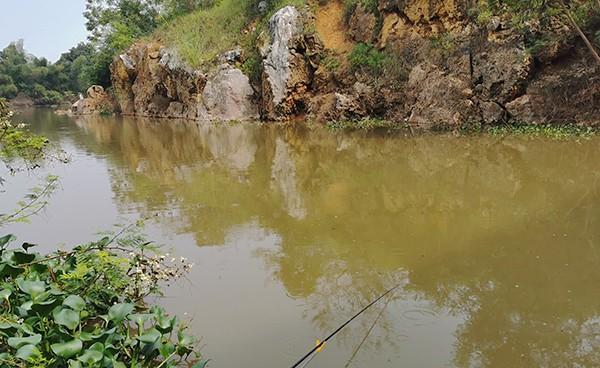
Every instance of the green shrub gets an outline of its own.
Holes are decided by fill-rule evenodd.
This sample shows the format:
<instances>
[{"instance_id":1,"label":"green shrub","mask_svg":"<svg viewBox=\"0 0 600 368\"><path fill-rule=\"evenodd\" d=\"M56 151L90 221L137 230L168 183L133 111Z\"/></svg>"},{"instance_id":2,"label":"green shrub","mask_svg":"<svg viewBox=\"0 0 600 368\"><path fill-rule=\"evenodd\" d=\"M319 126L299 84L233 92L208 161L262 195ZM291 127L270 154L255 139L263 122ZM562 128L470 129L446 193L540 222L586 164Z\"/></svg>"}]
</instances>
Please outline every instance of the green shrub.
<instances>
[{"instance_id":1,"label":"green shrub","mask_svg":"<svg viewBox=\"0 0 600 368\"><path fill-rule=\"evenodd\" d=\"M430 39L431 47L437 49L447 52L447 51L451 51L456 48L456 43L455 39L453 35L449 33L442 33L435 36Z\"/></svg>"},{"instance_id":2,"label":"green shrub","mask_svg":"<svg viewBox=\"0 0 600 368\"><path fill-rule=\"evenodd\" d=\"M491 127L486 131L493 135L515 135L533 138L534 137L541 137L559 140L576 137L581 138L589 138L598 134L598 129L590 127L583 127L571 124L566 124L561 126L548 124L533 125L517 124L511 125L503 125Z\"/></svg>"},{"instance_id":3,"label":"green shrub","mask_svg":"<svg viewBox=\"0 0 600 368\"><path fill-rule=\"evenodd\" d=\"M58 251L45 255L28 251L35 245L23 243L21 248L7 249L15 239L11 234L0 238L0 366L53 368L104 367L120 368L131 367L174 367L183 362L195 363L194 367L204 367L207 361L201 361L196 346L197 340L185 333L185 328L176 317L169 317L161 307L144 304L144 297L160 293L160 283L179 275L190 267L186 262L167 263L144 238L134 233L125 232L121 236L105 237L95 242L78 246L68 252Z\"/></svg>"},{"instance_id":4,"label":"green shrub","mask_svg":"<svg viewBox=\"0 0 600 368\"><path fill-rule=\"evenodd\" d=\"M340 68L341 64L340 60L339 60L338 56L331 53L327 53L322 59L321 62L325 67L328 71L333 72L337 71Z\"/></svg>"},{"instance_id":5,"label":"green shrub","mask_svg":"<svg viewBox=\"0 0 600 368\"><path fill-rule=\"evenodd\" d=\"M366 118L358 120L350 120L334 121L326 123L326 127L332 130L363 130L368 131L381 129L394 130L401 130L406 127L402 124L397 123L390 121L377 118Z\"/></svg>"},{"instance_id":6,"label":"green shrub","mask_svg":"<svg viewBox=\"0 0 600 368\"><path fill-rule=\"evenodd\" d=\"M373 73L381 73L385 65L387 55L377 49L373 45L362 43L358 43L353 49L348 57L351 67L355 70L367 70Z\"/></svg>"}]
</instances>

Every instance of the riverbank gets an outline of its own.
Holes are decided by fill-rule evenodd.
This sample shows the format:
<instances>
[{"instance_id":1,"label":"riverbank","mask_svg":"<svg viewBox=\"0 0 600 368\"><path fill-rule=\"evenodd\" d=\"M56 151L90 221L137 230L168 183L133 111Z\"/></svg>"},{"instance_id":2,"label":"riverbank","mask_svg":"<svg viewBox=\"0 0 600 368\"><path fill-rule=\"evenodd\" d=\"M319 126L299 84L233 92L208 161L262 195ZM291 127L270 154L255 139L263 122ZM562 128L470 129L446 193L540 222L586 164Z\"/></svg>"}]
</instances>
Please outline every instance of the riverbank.
<instances>
[{"instance_id":1,"label":"riverbank","mask_svg":"<svg viewBox=\"0 0 600 368\"><path fill-rule=\"evenodd\" d=\"M425 6L416 0L399 7L382 0L370 8L358 1L352 8L339 1L332 0L322 4L285 6L281 4L262 12L239 9L244 22L226 31L223 39L214 38L221 24L212 21L229 15L229 1L182 18L149 38L141 40L116 57L111 65L111 80L117 110L126 115L212 120L291 121L307 119L323 123L355 121L359 127L375 121L385 121L418 129L470 130L508 124L597 126L600 122L600 84L598 67L580 35L560 18L549 15L538 26L537 33L525 34L507 14L490 12L486 17L474 17L470 8L444 1L437 1L435 6ZM205 35L193 27L188 35L181 34L180 28L200 16L215 28ZM590 8L585 31L592 34L599 23L597 10ZM563 26L558 29L549 26L554 20ZM209 49L192 49L207 42Z\"/></svg>"}]
</instances>

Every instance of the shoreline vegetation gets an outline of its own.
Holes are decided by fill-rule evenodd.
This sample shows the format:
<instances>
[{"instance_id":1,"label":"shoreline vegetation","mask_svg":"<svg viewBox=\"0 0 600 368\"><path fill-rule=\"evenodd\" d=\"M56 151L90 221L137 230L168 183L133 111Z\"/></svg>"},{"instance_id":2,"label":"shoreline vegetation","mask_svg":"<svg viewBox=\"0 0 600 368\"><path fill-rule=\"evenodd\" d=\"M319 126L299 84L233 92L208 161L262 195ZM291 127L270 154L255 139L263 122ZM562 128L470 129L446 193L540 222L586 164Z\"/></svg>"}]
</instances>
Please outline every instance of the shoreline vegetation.
<instances>
[{"instance_id":1,"label":"shoreline vegetation","mask_svg":"<svg viewBox=\"0 0 600 368\"><path fill-rule=\"evenodd\" d=\"M0 236L0 366L23 368L80 368L84 367L107 368L164 368L184 365L195 368L204 368L208 361L203 359L199 351L199 341L187 333L186 324L157 305L147 302L148 297L161 295L161 289L187 273L193 265L183 258L175 258L161 252L161 248L141 235L143 220L114 232L105 234L100 240L74 246L71 250L57 250L42 254L31 250L38 245L27 242L16 245L16 238L10 234ZM26 124L13 124L13 113L0 98L0 160L11 176L33 171L45 161L56 160L67 163L67 159L53 148L48 139L28 132ZM30 190L23 200L18 202L14 211L4 208L0 220L0 228L13 223L26 223L46 206L60 178L51 175L44 184Z\"/></svg>"}]
</instances>

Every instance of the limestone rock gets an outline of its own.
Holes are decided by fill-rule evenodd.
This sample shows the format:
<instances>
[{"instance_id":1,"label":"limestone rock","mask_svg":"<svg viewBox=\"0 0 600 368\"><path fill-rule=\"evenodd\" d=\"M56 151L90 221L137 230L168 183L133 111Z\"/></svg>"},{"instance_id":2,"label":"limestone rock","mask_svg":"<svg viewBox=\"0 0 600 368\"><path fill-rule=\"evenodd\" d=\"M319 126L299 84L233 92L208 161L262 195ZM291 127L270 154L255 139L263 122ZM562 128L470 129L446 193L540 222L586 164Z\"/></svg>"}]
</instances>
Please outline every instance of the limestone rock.
<instances>
[{"instance_id":1,"label":"limestone rock","mask_svg":"<svg viewBox=\"0 0 600 368\"><path fill-rule=\"evenodd\" d=\"M255 120L259 118L257 106L254 103L253 99L254 93L249 80L239 69L223 64L219 68L216 74L207 81L202 96L201 102L198 109L198 118L201 120L218 120L222 121L233 120Z\"/></svg>"},{"instance_id":2,"label":"limestone rock","mask_svg":"<svg viewBox=\"0 0 600 368\"><path fill-rule=\"evenodd\" d=\"M115 111L115 105L111 96L106 92L102 86L94 85L87 89L85 98L81 98L71 106L71 111L75 114L82 115L86 115L100 113L111 113Z\"/></svg>"},{"instance_id":3,"label":"limestone rock","mask_svg":"<svg viewBox=\"0 0 600 368\"><path fill-rule=\"evenodd\" d=\"M525 123L545 123L558 124L573 123L587 125L600 125L600 73L593 65L593 61L585 58L591 58L586 54L587 50L582 49L579 56L575 53L561 62L547 67L542 70L529 82L524 95L506 104L506 108L514 121Z\"/></svg>"},{"instance_id":4,"label":"limestone rock","mask_svg":"<svg viewBox=\"0 0 600 368\"><path fill-rule=\"evenodd\" d=\"M436 66L427 63L423 63L413 68L409 76L408 87L410 91L409 96L410 116L407 123L423 128L434 128L440 126L458 127L467 123L472 119L477 120L479 115L475 105L471 100L471 93L468 82L455 76L446 74Z\"/></svg>"},{"instance_id":5,"label":"limestone rock","mask_svg":"<svg viewBox=\"0 0 600 368\"><path fill-rule=\"evenodd\" d=\"M111 65L111 78L117 101L123 114L130 115L161 117L196 118L197 99L204 86L205 80L203 74L190 68L180 60L174 51L167 49L156 43L141 43L133 46L124 54L118 56Z\"/></svg>"},{"instance_id":6,"label":"limestone rock","mask_svg":"<svg viewBox=\"0 0 600 368\"><path fill-rule=\"evenodd\" d=\"M262 14L263 13L265 13L268 9L268 2L264 0L258 3L257 8L258 12Z\"/></svg>"},{"instance_id":7,"label":"limestone rock","mask_svg":"<svg viewBox=\"0 0 600 368\"><path fill-rule=\"evenodd\" d=\"M288 83L292 75L291 65L297 58L293 53L293 47L302 32L302 22L300 13L292 6L287 6L274 14L269 22L269 30L272 41L266 58L263 63L264 69L264 85L270 93L273 107L277 107L284 99L287 95L288 89Z\"/></svg>"},{"instance_id":8,"label":"limestone rock","mask_svg":"<svg viewBox=\"0 0 600 368\"><path fill-rule=\"evenodd\" d=\"M472 77L477 92L483 97L487 99L493 99L502 104L512 100L518 96L523 94L526 83L531 73L533 60L524 49L512 43L504 45L490 44L482 51L473 55L472 63L473 73Z\"/></svg>"},{"instance_id":9,"label":"limestone rock","mask_svg":"<svg viewBox=\"0 0 600 368\"><path fill-rule=\"evenodd\" d=\"M507 110L510 114L514 122L535 122L535 115L532 109L531 101L531 97L528 95L524 95L510 102L506 106Z\"/></svg>"},{"instance_id":10,"label":"limestone rock","mask_svg":"<svg viewBox=\"0 0 600 368\"><path fill-rule=\"evenodd\" d=\"M222 54L220 58L222 63L223 62L233 64L242 60L242 49L239 47L235 47L237 48L228 51Z\"/></svg>"},{"instance_id":11,"label":"limestone rock","mask_svg":"<svg viewBox=\"0 0 600 368\"><path fill-rule=\"evenodd\" d=\"M496 102L492 101L481 101L479 105L481 110L482 120L483 123L490 125L506 122L508 117L507 112L501 105Z\"/></svg>"},{"instance_id":12,"label":"limestone rock","mask_svg":"<svg viewBox=\"0 0 600 368\"><path fill-rule=\"evenodd\" d=\"M262 86L263 91L262 106L265 118L272 120L284 119L301 112L305 108L316 65L312 60L319 52L322 46L315 36L304 35L302 14L293 6L286 6L274 14L269 21L269 28L270 42L263 63Z\"/></svg>"},{"instance_id":13,"label":"limestone rock","mask_svg":"<svg viewBox=\"0 0 600 368\"><path fill-rule=\"evenodd\" d=\"M314 97L311 102L310 107L310 113L312 117L319 121L334 121L357 120L366 116L366 111L362 103L356 95L338 93L337 92L327 94Z\"/></svg>"}]
</instances>

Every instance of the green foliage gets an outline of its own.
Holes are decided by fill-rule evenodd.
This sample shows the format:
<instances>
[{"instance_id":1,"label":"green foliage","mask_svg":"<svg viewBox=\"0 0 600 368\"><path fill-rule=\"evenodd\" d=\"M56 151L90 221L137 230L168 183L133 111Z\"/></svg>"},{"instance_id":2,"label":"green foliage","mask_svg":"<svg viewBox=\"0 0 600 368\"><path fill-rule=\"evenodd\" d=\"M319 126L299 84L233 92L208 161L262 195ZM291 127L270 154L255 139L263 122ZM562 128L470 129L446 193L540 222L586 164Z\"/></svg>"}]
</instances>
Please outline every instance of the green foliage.
<instances>
[{"instance_id":1,"label":"green foliage","mask_svg":"<svg viewBox=\"0 0 600 368\"><path fill-rule=\"evenodd\" d=\"M36 168L42 160L48 157L64 162L68 161L61 151L50 148L47 139L29 132L24 124L12 124L12 112L8 109L4 100L0 98L0 160L12 175L24 169L30 170ZM9 213L0 213L0 226L16 222L26 222L29 217L43 209L47 203L46 198L54 191L58 179L50 174L42 185L32 188L22 201L17 203L18 208ZM0 183L5 180L1 177Z\"/></svg>"},{"instance_id":2,"label":"green foliage","mask_svg":"<svg viewBox=\"0 0 600 368\"><path fill-rule=\"evenodd\" d=\"M63 99L62 92L66 90L66 82L68 78L64 73L64 69L61 65L55 64L51 64L44 58L39 59L25 53L22 43L12 43L0 52L0 98L15 98L19 92L26 94L41 104L59 104Z\"/></svg>"},{"instance_id":3,"label":"green foliage","mask_svg":"<svg viewBox=\"0 0 600 368\"><path fill-rule=\"evenodd\" d=\"M246 25L248 20L245 12L253 0L221 0L211 8L200 10L175 20L158 31L158 36L163 39L167 44L172 45L178 50L180 56L189 64L195 67L211 62L221 53L233 48L240 41L242 30Z\"/></svg>"},{"instance_id":4,"label":"green foliage","mask_svg":"<svg viewBox=\"0 0 600 368\"><path fill-rule=\"evenodd\" d=\"M149 35L162 25L166 24L186 14L202 9L212 8L218 1L214 0L87 0L86 8L84 15L87 21L86 26L90 34L90 41L96 51L85 69L84 76L88 84L98 84L108 88L110 84L110 75L109 66L116 55L122 52L137 40ZM187 29L182 29L182 32L187 32Z\"/></svg>"},{"instance_id":5,"label":"green foliage","mask_svg":"<svg viewBox=\"0 0 600 368\"><path fill-rule=\"evenodd\" d=\"M456 43L453 35L449 33L442 33L431 38L430 42L432 48L441 50L444 52L452 51L456 47Z\"/></svg>"},{"instance_id":6,"label":"green foliage","mask_svg":"<svg viewBox=\"0 0 600 368\"><path fill-rule=\"evenodd\" d=\"M337 71L340 67L341 63L338 56L331 53L332 52L327 52L324 56L321 61L321 65L322 63L328 71L333 72Z\"/></svg>"},{"instance_id":7,"label":"green foliage","mask_svg":"<svg viewBox=\"0 0 600 368\"><path fill-rule=\"evenodd\" d=\"M28 163L43 157L44 151L48 144L48 142L46 138L32 134L26 130L24 124L13 125L12 120L13 113L8 108L5 101L0 98L0 159L8 166L12 160L21 159Z\"/></svg>"},{"instance_id":8,"label":"green foliage","mask_svg":"<svg viewBox=\"0 0 600 368\"><path fill-rule=\"evenodd\" d=\"M64 72L67 77L66 90L76 93L84 92L95 81L91 78L90 65L94 59L96 52L90 43L80 43L67 52L62 54L57 64L63 66Z\"/></svg>"},{"instance_id":9,"label":"green foliage","mask_svg":"<svg viewBox=\"0 0 600 368\"><path fill-rule=\"evenodd\" d=\"M206 9L211 7L215 5L218 0L164 0L164 13L163 18L168 20L190 13L199 9Z\"/></svg>"},{"instance_id":10,"label":"green foliage","mask_svg":"<svg viewBox=\"0 0 600 368\"><path fill-rule=\"evenodd\" d=\"M58 251L45 255L28 251L33 245L26 243L20 248L9 249L9 244L16 239L11 234L0 238L0 366L23 367L174 367L182 364L203 367L207 362L200 359L195 338L186 334L186 328L177 318L169 316L161 307L144 304L144 297L160 293L160 283L180 276L192 266L182 260L167 262L165 257L154 253L155 248L130 227L118 235L104 238L92 243L80 245L69 252Z\"/></svg>"},{"instance_id":11,"label":"green foliage","mask_svg":"<svg viewBox=\"0 0 600 368\"><path fill-rule=\"evenodd\" d=\"M52 105L60 104L66 99L73 99L79 93L83 92L92 84L99 80L95 70L96 62L101 55L88 43L81 43L62 54L59 60L53 64L42 58L37 58L26 53L21 42L11 44L0 53L0 98L15 98L19 92L31 97L37 104ZM110 80L108 74L104 79L105 84Z\"/></svg>"},{"instance_id":12,"label":"green foliage","mask_svg":"<svg viewBox=\"0 0 600 368\"><path fill-rule=\"evenodd\" d=\"M242 65L241 69L244 74L249 77L250 80L256 83L260 81L262 70L262 59L258 53L259 52L253 52L247 56Z\"/></svg>"},{"instance_id":13,"label":"green foliage","mask_svg":"<svg viewBox=\"0 0 600 368\"><path fill-rule=\"evenodd\" d=\"M397 130L406 128L402 125L388 120L379 119L375 118L364 118L366 119L354 120L346 120L340 121L328 122L326 126L332 130L365 130L367 131L380 129Z\"/></svg>"},{"instance_id":14,"label":"green foliage","mask_svg":"<svg viewBox=\"0 0 600 368\"><path fill-rule=\"evenodd\" d=\"M351 67L355 70L367 70L376 74L383 72L387 57L384 53L380 51L372 45L363 43L358 43L353 49L348 57Z\"/></svg>"},{"instance_id":15,"label":"green foliage","mask_svg":"<svg viewBox=\"0 0 600 368\"><path fill-rule=\"evenodd\" d=\"M543 137L555 139L565 139L575 137L588 138L599 133L597 130L591 127L582 127L574 125L564 125L560 126L547 124L535 125L518 125L504 125L492 127L488 130L489 133L495 135L517 135L529 137Z\"/></svg>"},{"instance_id":16,"label":"green foliage","mask_svg":"<svg viewBox=\"0 0 600 368\"><path fill-rule=\"evenodd\" d=\"M473 13L476 17L478 23L484 25L488 23L494 15L511 15L511 25L526 32L531 28L531 22L541 23L542 27L549 24L553 20L561 19L566 24L570 23L565 19L566 11L570 12L578 24L583 25L587 24L593 17L597 17L600 11L600 7L596 1L586 0L558 1L530 0L480 0L477 4Z\"/></svg>"}]
</instances>

